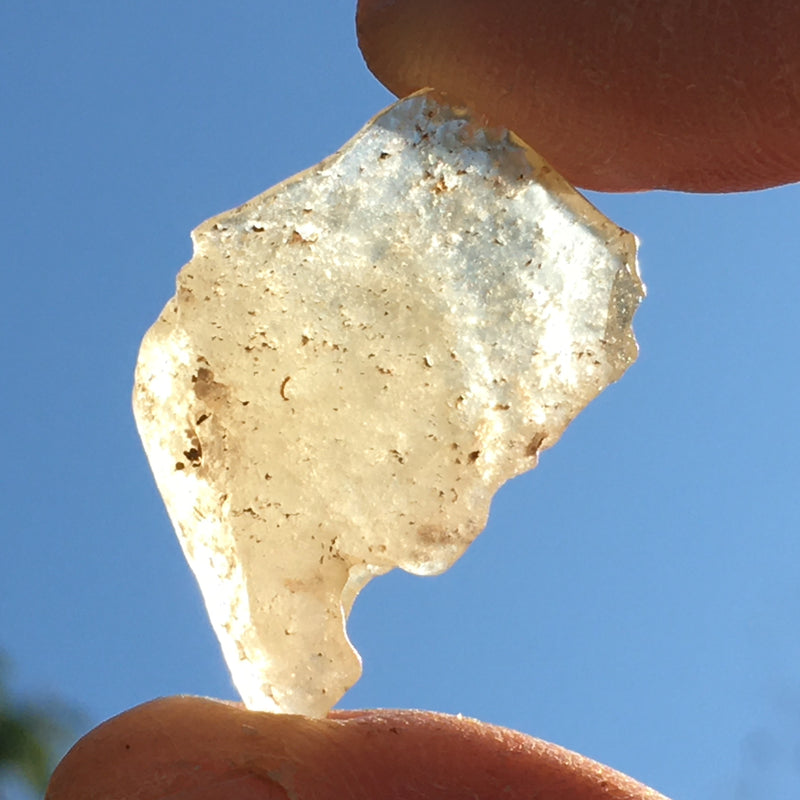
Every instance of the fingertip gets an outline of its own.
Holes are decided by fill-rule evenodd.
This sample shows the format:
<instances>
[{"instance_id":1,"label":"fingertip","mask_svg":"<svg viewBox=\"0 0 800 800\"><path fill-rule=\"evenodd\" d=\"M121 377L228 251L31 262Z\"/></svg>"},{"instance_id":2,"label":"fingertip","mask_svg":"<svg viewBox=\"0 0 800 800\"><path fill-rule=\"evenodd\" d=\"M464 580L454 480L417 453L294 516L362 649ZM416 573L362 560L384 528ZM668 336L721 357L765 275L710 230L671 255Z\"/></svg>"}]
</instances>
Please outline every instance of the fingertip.
<instances>
[{"instance_id":1,"label":"fingertip","mask_svg":"<svg viewBox=\"0 0 800 800\"><path fill-rule=\"evenodd\" d=\"M464 718L416 711L386 711L338 712L323 721L294 716L250 712L236 706L198 698L169 698L142 705L101 725L81 740L57 767L46 800L85 800L92 797L114 800L213 800L219 797L242 797L252 800L370 800L377 797L413 796L430 800L448 800L476 796L522 800L534 796L542 800L663 800L662 796L625 775L569 751L522 734Z\"/></svg>"},{"instance_id":2,"label":"fingertip","mask_svg":"<svg viewBox=\"0 0 800 800\"><path fill-rule=\"evenodd\" d=\"M576 186L603 191L636 191L659 188L707 192L721 192L759 189L800 180L800 19L800 6L792 0L769 0L751 7L744 3L720 9L694 0L666 0L656 3L621 0L592 4L571 0L360 0L357 18L359 42L368 67L386 87L401 97L427 85L456 96L497 124L511 128Z\"/></svg>"},{"instance_id":3,"label":"fingertip","mask_svg":"<svg viewBox=\"0 0 800 800\"><path fill-rule=\"evenodd\" d=\"M285 789L265 773L254 772L247 768L247 760L253 758L253 748L249 747L250 727L239 723L243 710L233 704L193 697L169 697L145 703L108 720L91 731L74 745L53 773L45 800L84 800L95 797L104 800L211 800L234 797L243 800L287 800ZM256 754L260 755L260 748L255 746Z\"/></svg>"}]
</instances>

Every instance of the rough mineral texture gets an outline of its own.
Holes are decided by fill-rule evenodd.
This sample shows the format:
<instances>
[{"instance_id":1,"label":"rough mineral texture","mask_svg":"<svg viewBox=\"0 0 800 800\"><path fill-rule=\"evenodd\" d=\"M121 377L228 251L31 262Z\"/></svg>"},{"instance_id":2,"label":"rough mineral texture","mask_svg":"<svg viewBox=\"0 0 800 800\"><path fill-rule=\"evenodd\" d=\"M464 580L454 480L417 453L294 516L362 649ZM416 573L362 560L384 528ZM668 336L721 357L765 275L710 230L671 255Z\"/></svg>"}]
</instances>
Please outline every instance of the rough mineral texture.
<instances>
[{"instance_id":1,"label":"rough mineral texture","mask_svg":"<svg viewBox=\"0 0 800 800\"><path fill-rule=\"evenodd\" d=\"M360 675L360 660L348 640L344 623L355 597L368 580L397 566L417 574L436 574L451 565L485 526L492 496L506 480L535 466L539 453L553 444L577 413L636 359L631 319L643 295L632 236L606 219L508 131L486 129L466 111L424 92L399 102L379 115L336 155L241 206L204 223L193 234L194 256L177 277L177 291L143 341L137 371L134 403L137 422L161 493L199 583L236 684L249 708L323 716Z\"/></svg>"}]
</instances>

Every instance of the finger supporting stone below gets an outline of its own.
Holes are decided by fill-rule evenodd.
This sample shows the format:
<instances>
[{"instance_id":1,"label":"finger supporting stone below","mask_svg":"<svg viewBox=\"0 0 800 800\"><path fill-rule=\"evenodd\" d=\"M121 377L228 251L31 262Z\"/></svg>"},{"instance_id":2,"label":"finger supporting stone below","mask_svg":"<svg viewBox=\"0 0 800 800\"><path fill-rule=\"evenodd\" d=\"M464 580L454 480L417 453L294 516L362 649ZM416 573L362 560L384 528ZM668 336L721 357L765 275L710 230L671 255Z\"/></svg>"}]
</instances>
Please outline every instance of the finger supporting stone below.
<instances>
[{"instance_id":1,"label":"finger supporting stone below","mask_svg":"<svg viewBox=\"0 0 800 800\"><path fill-rule=\"evenodd\" d=\"M240 707L199 698L179 697L154 701L130 710L95 729L75 746L54 773L46 800L84 800L92 796L108 800L159 800L198 792L238 780L255 793L261 780L267 798L298 800L367 800L415 797L437 800L471 797L531 800L665 800L664 796L614 770L560 747L512 731L465 718L427 712L386 710L344 713L344 718L317 720L294 716L248 712Z\"/></svg>"}]
</instances>

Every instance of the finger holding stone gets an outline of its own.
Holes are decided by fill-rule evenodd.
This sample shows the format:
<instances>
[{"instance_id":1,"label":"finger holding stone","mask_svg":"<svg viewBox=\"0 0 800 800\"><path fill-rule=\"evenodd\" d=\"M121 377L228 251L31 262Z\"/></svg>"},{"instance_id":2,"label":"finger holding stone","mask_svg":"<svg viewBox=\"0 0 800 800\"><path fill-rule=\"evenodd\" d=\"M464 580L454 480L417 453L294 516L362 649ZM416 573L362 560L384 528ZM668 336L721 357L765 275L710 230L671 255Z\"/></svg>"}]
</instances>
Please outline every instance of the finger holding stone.
<instances>
[{"instance_id":1,"label":"finger holding stone","mask_svg":"<svg viewBox=\"0 0 800 800\"><path fill-rule=\"evenodd\" d=\"M600 191L633 191L661 188L706 192L722 192L757 189L800 181L800 6L792 0L711 4L680 0L646 3L630 0L585 3L580 0L394 0L359 0L358 37L367 64L381 82L400 97L427 85L451 93L495 122L514 130L575 185Z\"/></svg>"},{"instance_id":2,"label":"finger holding stone","mask_svg":"<svg viewBox=\"0 0 800 800\"><path fill-rule=\"evenodd\" d=\"M250 712L236 706L199 698L177 697L154 701L126 712L95 729L77 744L54 773L46 800L80 800L94 796L109 800L209 799L223 797L239 800L364 800L409 796L439 800L467 797L554 800L664 800L663 796L624 775L557 746L509 730L468 719L418 711L336 712L328 719Z\"/></svg>"}]
</instances>

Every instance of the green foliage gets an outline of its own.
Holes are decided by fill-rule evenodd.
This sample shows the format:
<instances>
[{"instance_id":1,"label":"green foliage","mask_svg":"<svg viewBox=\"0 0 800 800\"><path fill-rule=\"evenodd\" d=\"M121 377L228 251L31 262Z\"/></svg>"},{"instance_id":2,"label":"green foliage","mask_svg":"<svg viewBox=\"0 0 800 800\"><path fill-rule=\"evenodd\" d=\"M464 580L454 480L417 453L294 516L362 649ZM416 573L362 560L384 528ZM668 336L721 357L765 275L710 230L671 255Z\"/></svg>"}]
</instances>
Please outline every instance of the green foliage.
<instances>
[{"instance_id":1,"label":"green foliage","mask_svg":"<svg viewBox=\"0 0 800 800\"><path fill-rule=\"evenodd\" d=\"M65 745L71 737L76 715L59 702L31 701L13 698L7 687L6 671L0 658L0 800L3 796L2 786L5 779L18 778L39 796L43 795L53 768Z\"/></svg>"}]
</instances>

